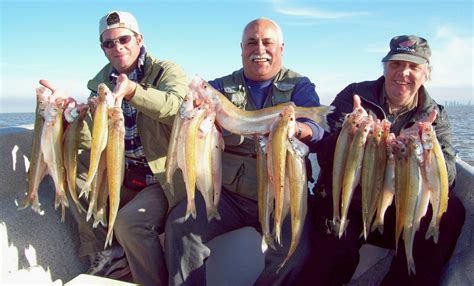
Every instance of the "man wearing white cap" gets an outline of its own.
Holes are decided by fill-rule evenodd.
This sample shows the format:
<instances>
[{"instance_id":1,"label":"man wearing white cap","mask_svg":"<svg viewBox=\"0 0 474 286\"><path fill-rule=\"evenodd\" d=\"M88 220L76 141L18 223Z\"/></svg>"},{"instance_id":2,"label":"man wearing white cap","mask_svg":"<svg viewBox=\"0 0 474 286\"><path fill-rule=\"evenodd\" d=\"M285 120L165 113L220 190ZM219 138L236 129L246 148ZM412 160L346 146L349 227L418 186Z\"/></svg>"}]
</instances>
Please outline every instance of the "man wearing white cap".
<instances>
[{"instance_id":1,"label":"man wearing white cap","mask_svg":"<svg viewBox=\"0 0 474 286\"><path fill-rule=\"evenodd\" d=\"M99 83L104 83L113 91L119 77L123 83L124 97L122 108L125 121L125 161L126 165L124 181L121 191L120 207L114 226L115 239L112 247L104 251L106 229L102 227L92 228L92 219L87 223L84 213L80 213L72 206L72 211L78 223L81 243L79 250L80 256L89 255L92 259L88 273L115 278L120 278L127 273L128 265L134 282L143 285L168 285L168 276L159 237L163 232L168 210L178 201L184 198L185 193L180 191L178 179L174 197L163 190L159 182L164 182L165 164L168 144L174 118L187 91L188 80L184 71L176 63L156 59L144 46L144 40L135 17L128 12L112 11L104 16L100 21L99 29L100 45L109 62L87 85L91 92L91 97L96 96ZM81 189L87 174L89 152L82 152L78 168L82 172L79 176L78 188ZM90 133L91 127L89 123L89 130L83 132L86 139L81 146L86 150L90 148Z\"/></svg>"}]
</instances>

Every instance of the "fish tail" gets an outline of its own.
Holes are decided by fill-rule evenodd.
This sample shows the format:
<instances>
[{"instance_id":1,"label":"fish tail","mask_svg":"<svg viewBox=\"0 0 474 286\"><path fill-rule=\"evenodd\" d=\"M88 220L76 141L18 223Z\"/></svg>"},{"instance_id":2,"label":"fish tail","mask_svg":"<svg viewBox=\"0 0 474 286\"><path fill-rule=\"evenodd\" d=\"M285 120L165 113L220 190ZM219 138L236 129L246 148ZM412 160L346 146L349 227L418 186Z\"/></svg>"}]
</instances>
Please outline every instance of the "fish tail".
<instances>
[{"instance_id":1,"label":"fish tail","mask_svg":"<svg viewBox=\"0 0 474 286\"><path fill-rule=\"evenodd\" d=\"M63 204L61 204L61 223L64 223L65 221L65 210L66 206Z\"/></svg>"},{"instance_id":2,"label":"fish tail","mask_svg":"<svg viewBox=\"0 0 474 286\"><path fill-rule=\"evenodd\" d=\"M37 195L33 197L26 196L23 200L21 204L18 208L18 210L22 210L30 206L31 206L31 210L32 208L36 213L40 213L41 211L41 207L40 209L41 203L40 205L38 197Z\"/></svg>"},{"instance_id":3,"label":"fish tail","mask_svg":"<svg viewBox=\"0 0 474 286\"><path fill-rule=\"evenodd\" d=\"M84 195L86 200L87 198L88 200L89 193L91 189L92 180L87 180L84 184L79 195L79 199L80 198Z\"/></svg>"},{"instance_id":4,"label":"fish tail","mask_svg":"<svg viewBox=\"0 0 474 286\"><path fill-rule=\"evenodd\" d=\"M165 182L162 186L164 190L165 190L169 191L173 196L174 194L174 187L172 183Z\"/></svg>"},{"instance_id":5,"label":"fish tail","mask_svg":"<svg viewBox=\"0 0 474 286\"><path fill-rule=\"evenodd\" d=\"M371 228L371 232L372 232L377 229L381 235L382 233L383 235L384 225L383 227L383 222L381 222L377 220L375 220L374 223Z\"/></svg>"},{"instance_id":6,"label":"fish tail","mask_svg":"<svg viewBox=\"0 0 474 286\"><path fill-rule=\"evenodd\" d=\"M432 237L434 242L436 243L438 242L439 232L439 228L438 228L434 225L430 225L426 233L425 238L426 239L430 239L428 238Z\"/></svg>"},{"instance_id":7,"label":"fish tail","mask_svg":"<svg viewBox=\"0 0 474 286\"><path fill-rule=\"evenodd\" d=\"M64 192L65 191L59 191L61 192L56 192L55 201L55 209L56 209L61 205L63 207L69 207L68 199L67 198Z\"/></svg>"},{"instance_id":8,"label":"fish tail","mask_svg":"<svg viewBox=\"0 0 474 286\"><path fill-rule=\"evenodd\" d=\"M285 265L289 259L291 257L287 256L283 262L279 265L276 271L277 275L279 272Z\"/></svg>"},{"instance_id":9,"label":"fish tail","mask_svg":"<svg viewBox=\"0 0 474 286\"><path fill-rule=\"evenodd\" d=\"M338 237L341 238L344 233L347 226L349 222L349 220L344 216L342 217L341 218L340 223L338 229Z\"/></svg>"},{"instance_id":10,"label":"fish tail","mask_svg":"<svg viewBox=\"0 0 474 286\"><path fill-rule=\"evenodd\" d=\"M86 213L87 212L85 208L82 205L79 200L73 198L73 200L77 208L79 213L85 212L83 213Z\"/></svg>"},{"instance_id":11,"label":"fish tail","mask_svg":"<svg viewBox=\"0 0 474 286\"><path fill-rule=\"evenodd\" d=\"M196 219L196 208L194 199L190 200L188 200L186 212L185 219L186 220L188 219L190 215L194 218L192 219Z\"/></svg>"},{"instance_id":12,"label":"fish tail","mask_svg":"<svg viewBox=\"0 0 474 286\"><path fill-rule=\"evenodd\" d=\"M415 276L416 275L416 271L414 261L414 259L412 255L407 256L407 260L408 274L410 275L412 272Z\"/></svg>"},{"instance_id":13,"label":"fish tail","mask_svg":"<svg viewBox=\"0 0 474 286\"><path fill-rule=\"evenodd\" d=\"M69 194L70 194L73 201L76 206L77 209L79 213L86 212L85 208L82 205L79 200L76 191L75 193L75 189L74 192L70 186L69 188Z\"/></svg>"},{"instance_id":14,"label":"fish tail","mask_svg":"<svg viewBox=\"0 0 474 286\"><path fill-rule=\"evenodd\" d=\"M281 225L282 224L279 223L275 224L275 240L279 245L283 245L281 243Z\"/></svg>"},{"instance_id":15,"label":"fish tail","mask_svg":"<svg viewBox=\"0 0 474 286\"><path fill-rule=\"evenodd\" d=\"M61 192L56 192L54 208L55 207L56 210L60 205L61 207L61 222L64 222L65 214L65 208L69 206L68 200L66 196L64 191L59 191Z\"/></svg>"},{"instance_id":16,"label":"fish tail","mask_svg":"<svg viewBox=\"0 0 474 286\"><path fill-rule=\"evenodd\" d=\"M262 249L270 247L271 248L275 250L276 249L273 238L272 237L270 234L264 234L262 238Z\"/></svg>"},{"instance_id":17,"label":"fish tail","mask_svg":"<svg viewBox=\"0 0 474 286\"><path fill-rule=\"evenodd\" d=\"M95 206L95 201L91 200L91 202L89 204L88 211L87 209L86 221L90 221L88 220L92 217L94 208Z\"/></svg>"},{"instance_id":18,"label":"fish tail","mask_svg":"<svg viewBox=\"0 0 474 286\"><path fill-rule=\"evenodd\" d=\"M102 208L97 211L93 225L94 229L95 228L97 227L99 223L104 227L107 227L107 222L105 216L105 212L103 208Z\"/></svg>"},{"instance_id":19,"label":"fish tail","mask_svg":"<svg viewBox=\"0 0 474 286\"><path fill-rule=\"evenodd\" d=\"M105 244L104 246L104 250L106 249L108 245L110 246L112 245L113 233L113 228L110 228L109 226L108 232L106 238Z\"/></svg>"},{"instance_id":20,"label":"fish tail","mask_svg":"<svg viewBox=\"0 0 474 286\"><path fill-rule=\"evenodd\" d=\"M219 213L217 208L214 206L212 206L208 211L207 209L208 216L208 220L209 222L214 218L218 220L222 219L221 218L220 213Z\"/></svg>"},{"instance_id":21,"label":"fish tail","mask_svg":"<svg viewBox=\"0 0 474 286\"><path fill-rule=\"evenodd\" d=\"M370 227L367 221L364 221L363 230L364 241L365 240L367 240L369 230L368 232L368 230Z\"/></svg>"}]
</instances>

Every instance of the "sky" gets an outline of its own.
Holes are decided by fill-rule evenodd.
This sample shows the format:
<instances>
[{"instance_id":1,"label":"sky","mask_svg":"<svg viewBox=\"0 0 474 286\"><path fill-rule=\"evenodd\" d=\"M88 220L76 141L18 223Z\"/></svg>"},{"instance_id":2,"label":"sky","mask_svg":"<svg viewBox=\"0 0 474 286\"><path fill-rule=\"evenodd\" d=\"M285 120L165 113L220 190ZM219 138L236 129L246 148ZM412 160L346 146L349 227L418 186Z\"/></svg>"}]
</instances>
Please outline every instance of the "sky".
<instances>
[{"instance_id":1,"label":"sky","mask_svg":"<svg viewBox=\"0 0 474 286\"><path fill-rule=\"evenodd\" d=\"M455 101L474 104L473 57L474 53L473 16L473 1L469 0L389 0L263 1L237 0L205 1L155 0L151 1L67 0L46 1L0 0L0 58L1 74L0 113L11 112L35 112L35 89L40 79L46 79L65 90L79 102L84 102L89 94L85 84L108 62L99 45L98 22L108 11L118 10L131 12L137 18L147 49L158 58L175 62L182 66L190 78L197 75L209 80L229 74L242 67L240 44L243 28L249 21L263 16L274 20L283 28L284 44L283 65L308 77L314 82L322 104L330 104L337 93L350 83L376 79L383 74L381 60L388 51L390 38L398 35L413 34L426 38L431 46L433 71L431 80L426 85L431 96L442 105Z\"/></svg>"}]
</instances>

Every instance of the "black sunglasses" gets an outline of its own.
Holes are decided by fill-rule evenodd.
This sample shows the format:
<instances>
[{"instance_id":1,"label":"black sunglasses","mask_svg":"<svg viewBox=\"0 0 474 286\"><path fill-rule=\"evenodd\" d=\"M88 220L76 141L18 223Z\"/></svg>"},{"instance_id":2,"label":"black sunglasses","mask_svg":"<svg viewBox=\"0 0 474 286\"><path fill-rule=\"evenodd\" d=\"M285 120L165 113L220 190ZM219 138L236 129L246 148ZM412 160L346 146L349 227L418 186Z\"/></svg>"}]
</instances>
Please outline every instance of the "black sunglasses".
<instances>
[{"instance_id":1,"label":"black sunglasses","mask_svg":"<svg viewBox=\"0 0 474 286\"><path fill-rule=\"evenodd\" d=\"M102 42L101 45L104 48L111 49L115 47L117 42L121 44L122 45L124 45L130 42L132 37L132 35L124 35L114 39L109 39Z\"/></svg>"}]
</instances>

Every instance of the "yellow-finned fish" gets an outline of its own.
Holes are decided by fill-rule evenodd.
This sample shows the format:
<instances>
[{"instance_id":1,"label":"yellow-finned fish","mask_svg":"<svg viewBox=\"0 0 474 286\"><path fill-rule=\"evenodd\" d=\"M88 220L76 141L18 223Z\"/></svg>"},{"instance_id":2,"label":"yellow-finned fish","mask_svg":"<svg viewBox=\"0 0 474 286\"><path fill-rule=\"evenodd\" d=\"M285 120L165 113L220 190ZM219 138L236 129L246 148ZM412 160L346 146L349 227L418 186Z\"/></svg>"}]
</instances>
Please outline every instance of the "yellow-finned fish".
<instances>
[{"instance_id":1,"label":"yellow-finned fish","mask_svg":"<svg viewBox=\"0 0 474 286\"><path fill-rule=\"evenodd\" d=\"M114 224L118 210L120 201L120 192L124 177L125 161L125 143L124 139L125 133L124 120L123 113L121 108L122 98L117 98L114 106L109 108L108 113L108 134L106 150L106 159L107 183L109 195L109 219L107 236L104 248L108 245L112 244Z\"/></svg>"},{"instance_id":2,"label":"yellow-finned fish","mask_svg":"<svg viewBox=\"0 0 474 286\"><path fill-rule=\"evenodd\" d=\"M64 132L63 154L64 158L64 165L66 173L67 183L68 189L72 199L75 204L77 208L79 213L86 210L79 201L76 189L77 166L78 150L79 145L80 133L84 124L84 119L86 115L89 108L86 104L82 104L75 107L74 112L77 113L75 117L74 121L69 124Z\"/></svg>"},{"instance_id":3,"label":"yellow-finned fish","mask_svg":"<svg viewBox=\"0 0 474 286\"><path fill-rule=\"evenodd\" d=\"M442 216L447 210L449 194L449 185L447 169L444 157L439 143L436 136L436 133L430 122L420 124L422 129L422 142L425 150L430 150L425 157L425 168L427 171L428 183L432 199L431 202L433 213L431 222L426 234L425 238L433 237L433 239L437 244L439 233L439 227ZM437 110L433 110L434 118L437 114ZM426 145L430 146L425 148Z\"/></svg>"},{"instance_id":4,"label":"yellow-finned fish","mask_svg":"<svg viewBox=\"0 0 474 286\"><path fill-rule=\"evenodd\" d=\"M79 198L84 194L87 199L91 188L91 184L97 171L99 164L100 158L102 153L105 149L107 144L108 132L107 122L108 110L107 98L110 94L109 88L104 84L99 84L98 89L98 98L93 117L92 139L90 155L90 161L87 179L83 186Z\"/></svg>"},{"instance_id":5,"label":"yellow-finned fish","mask_svg":"<svg viewBox=\"0 0 474 286\"><path fill-rule=\"evenodd\" d=\"M103 227L107 227L108 224L107 219L107 213L106 215L108 196L107 175L107 171L106 166L103 171L102 175L98 174L97 177L102 177L96 187L97 189L97 196L96 207L94 217L93 227L98 227L96 226L100 223ZM103 152L103 156L106 157L106 152ZM100 160L104 160L107 162L105 157Z\"/></svg>"},{"instance_id":6,"label":"yellow-finned fish","mask_svg":"<svg viewBox=\"0 0 474 286\"><path fill-rule=\"evenodd\" d=\"M407 261L408 273L412 272L416 274L415 265L413 255L413 249L414 237L417 229L415 221L416 217L416 213L421 204L422 182L421 168L422 154L423 150L419 138L416 136L408 136L408 151L407 174L406 184L404 189L405 195L405 201L403 231L403 237Z\"/></svg>"},{"instance_id":7,"label":"yellow-finned fish","mask_svg":"<svg viewBox=\"0 0 474 286\"><path fill-rule=\"evenodd\" d=\"M300 156L293 148L293 147L289 145L287 153L286 176L288 179L290 195L291 228L291 244L287 256L280 266L279 269L283 267L291 257L295 251L299 243L303 229L307 211L307 196L308 192L307 187L307 179L306 168L304 158L308 152L304 156ZM296 138L292 138L291 141L296 142L295 144L307 146ZM309 151L308 147L307 151Z\"/></svg>"},{"instance_id":8,"label":"yellow-finned fish","mask_svg":"<svg viewBox=\"0 0 474 286\"><path fill-rule=\"evenodd\" d=\"M23 209L31 205L31 208L37 213L41 212L38 194L39 185L47 173L47 166L44 160L43 154L41 150L41 136L44 123L44 119L43 116L49 97L44 87L38 87L36 91L37 100L35 121L31 155L30 156L30 164L28 172L28 191L19 209Z\"/></svg>"},{"instance_id":9,"label":"yellow-finned fish","mask_svg":"<svg viewBox=\"0 0 474 286\"><path fill-rule=\"evenodd\" d=\"M378 229L381 234L383 233L384 221L384 216L386 211L388 207L392 204L395 193L395 157L392 146L392 141L396 139L394 133L390 133L387 138L385 144L386 144L387 160L385 167L384 177L383 182L383 190L381 195L378 200L375 220L372 226L371 231Z\"/></svg>"},{"instance_id":10,"label":"yellow-finned fish","mask_svg":"<svg viewBox=\"0 0 474 286\"><path fill-rule=\"evenodd\" d=\"M281 227L283 220L284 196L285 174L286 167L287 140L294 135L294 128L295 123L294 110L293 106L289 105L283 111L280 119L276 121L269 135L269 149L267 152L267 166L269 166L269 176L270 182L273 187L275 198L274 225L275 239L277 243L280 243Z\"/></svg>"},{"instance_id":11,"label":"yellow-finned fish","mask_svg":"<svg viewBox=\"0 0 474 286\"><path fill-rule=\"evenodd\" d=\"M332 184L333 210L333 223L337 232L340 222L340 199L342 188L342 184L348 149L356 130L357 130L356 126L361 122L362 118L367 117L367 112L362 108L360 98L358 95L354 95L353 99L354 103L354 108L352 112L346 115L339 135L337 139L335 152L334 153Z\"/></svg>"},{"instance_id":12,"label":"yellow-finned fish","mask_svg":"<svg viewBox=\"0 0 474 286\"><path fill-rule=\"evenodd\" d=\"M179 144L177 152L177 157L178 167L182 170L184 182L185 182L187 198L187 207L185 217L187 220L191 214L192 218L196 218L195 196L196 180L196 139L199 126L206 114L206 109L203 107L199 107L192 111L193 116L189 119L187 118L183 123L179 137Z\"/></svg>"},{"instance_id":13,"label":"yellow-finned fish","mask_svg":"<svg viewBox=\"0 0 474 286\"><path fill-rule=\"evenodd\" d=\"M220 215L214 202L214 188L212 164L212 152L214 148L212 136L213 136L212 128L214 127L215 113L211 113L202 120L197 133L196 144L197 151L196 154L195 166L196 176L196 184L203 197L205 202L208 221L211 221L213 218L220 219Z\"/></svg>"},{"instance_id":14,"label":"yellow-finned fish","mask_svg":"<svg viewBox=\"0 0 474 286\"><path fill-rule=\"evenodd\" d=\"M291 102L286 103L275 106L253 111L245 110L238 108L223 95L203 80L196 77L190 85L190 89L196 92L200 98L208 99L213 108L216 112L216 119L223 128L235 134L245 135L264 134L268 133L275 119L278 118L285 108L290 105L294 108L296 118L302 117L309 118L316 122L324 129L329 131L329 127L326 118L327 114L331 113L334 107L330 106L308 107L302 107L296 106Z\"/></svg>"},{"instance_id":15,"label":"yellow-finned fish","mask_svg":"<svg viewBox=\"0 0 474 286\"><path fill-rule=\"evenodd\" d=\"M386 143L390 133L391 124L388 120L384 119L380 121L377 120L376 131L377 134L376 139L376 144L375 167L376 165L374 176L374 190L372 191L372 195L370 199L370 204L369 211L370 209L369 217L374 218L376 213L379 202L383 193L385 173L387 161L387 143Z\"/></svg>"},{"instance_id":16,"label":"yellow-finned fish","mask_svg":"<svg viewBox=\"0 0 474 286\"><path fill-rule=\"evenodd\" d=\"M59 98L52 98L49 103L48 103L44 112L45 120L41 137L41 150L44 156L44 160L47 166L48 172L53 179L56 191L55 204L55 210L61 205L61 221L64 222L65 216L65 208L69 206L65 190L65 173L63 159L63 99Z\"/></svg>"},{"instance_id":17,"label":"yellow-finned fish","mask_svg":"<svg viewBox=\"0 0 474 286\"><path fill-rule=\"evenodd\" d=\"M96 226L97 224L97 220L104 220L101 218L97 218L97 214L99 207L99 196L102 196L101 200L105 194L100 194L104 192L104 187L106 186L105 182L107 179L107 159L106 152L102 152L101 157L99 161L99 165L93 181L91 185L91 188L89 196L89 204L86 217L87 222L93 215Z\"/></svg>"},{"instance_id":18,"label":"yellow-finned fish","mask_svg":"<svg viewBox=\"0 0 474 286\"><path fill-rule=\"evenodd\" d=\"M368 133L365 146L363 160L362 158L361 177L361 190L362 208L363 228L363 232L364 238L366 241L372 220L371 213L371 206L372 192L374 192L375 175L376 163L376 149L378 142L377 142L381 136L378 132L377 124L375 122L371 122L371 126Z\"/></svg>"},{"instance_id":19,"label":"yellow-finned fish","mask_svg":"<svg viewBox=\"0 0 474 286\"><path fill-rule=\"evenodd\" d=\"M343 179L341 198L341 217L338 235L340 238L344 232L348 222L347 217L348 212L354 189L359 184L362 161L364 154L364 148L369 130L371 121L370 117L363 120L360 124L349 147L346 160Z\"/></svg>"},{"instance_id":20,"label":"yellow-finned fish","mask_svg":"<svg viewBox=\"0 0 474 286\"><path fill-rule=\"evenodd\" d=\"M396 213L395 236L395 248L398 252L398 244L401 234L403 230L403 225L405 217L405 205L406 197L405 192L407 175L407 163L408 165L407 157L408 153L406 144L398 139L392 140L392 149L394 153L395 161L395 195Z\"/></svg>"},{"instance_id":21,"label":"yellow-finned fish","mask_svg":"<svg viewBox=\"0 0 474 286\"><path fill-rule=\"evenodd\" d=\"M273 211L274 203L274 193L270 186L268 179L267 157L265 152L268 140L265 136L256 136L259 137L255 140L256 144L257 166L257 196L259 216L259 220L262 230L262 250L266 246L276 249L274 243L270 230L270 217Z\"/></svg>"},{"instance_id":22,"label":"yellow-finned fish","mask_svg":"<svg viewBox=\"0 0 474 286\"><path fill-rule=\"evenodd\" d=\"M177 155L179 142L179 138L182 131L182 127L184 120L184 114L189 111L193 109L193 101L187 97L182 103L179 112L175 116L171 133L170 137L165 166L165 182L162 187L169 190L171 194L174 194L173 180L173 176L178 167Z\"/></svg>"},{"instance_id":23,"label":"yellow-finned fish","mask_svg":"<svg viewBox=\"0 0 474 286\"><path fill-rule=\"evenodd\" d=\"M212 164L211 168L212 174L214 194L214 205L217 210L218 203L219 204L222 186L222 153L225 147L224 141L222 135L218 130L214 124L211 131L211 144L212 148L211 155Z\"/></svg>"}]
</instances>

